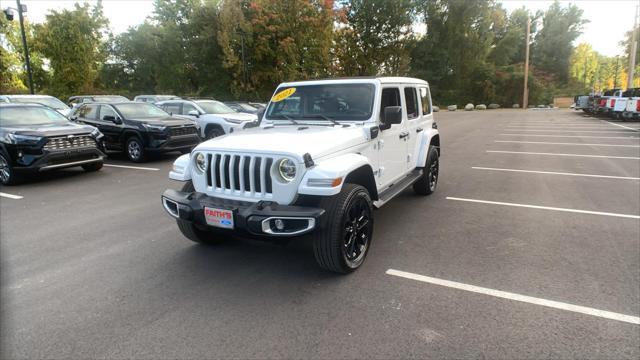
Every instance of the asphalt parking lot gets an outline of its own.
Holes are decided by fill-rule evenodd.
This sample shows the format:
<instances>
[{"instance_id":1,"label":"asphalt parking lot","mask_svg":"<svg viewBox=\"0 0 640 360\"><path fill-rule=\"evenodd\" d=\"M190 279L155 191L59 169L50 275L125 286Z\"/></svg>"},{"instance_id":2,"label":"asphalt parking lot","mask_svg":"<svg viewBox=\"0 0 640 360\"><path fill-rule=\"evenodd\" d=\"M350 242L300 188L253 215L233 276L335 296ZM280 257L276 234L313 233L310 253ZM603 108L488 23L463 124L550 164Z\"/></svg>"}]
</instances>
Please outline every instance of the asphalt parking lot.
<instances>
[{"instance_id":1,"label":"asphalt parking lot","mask_svg":"<svg viewBox=\"0 0 640 360\"><path fill-rule=\"evenodd\" d=\"M318 270L308 240L295 241L286 246L236 239L216 247L197 246L185 239L160 205L160 195L166 187L180 187L166 177L176 153L135 166L115 155L98 174L72 169L45 175L43 179L12 187L0 187L1 358L508 358L640 358L640 135L638 122L609 122L568 110L497 110L436 114L442 139L441 173L437 193L425 199L408 190L376 212L374 244L363 268L346 277Z\"/></svg>"}]
</instances>

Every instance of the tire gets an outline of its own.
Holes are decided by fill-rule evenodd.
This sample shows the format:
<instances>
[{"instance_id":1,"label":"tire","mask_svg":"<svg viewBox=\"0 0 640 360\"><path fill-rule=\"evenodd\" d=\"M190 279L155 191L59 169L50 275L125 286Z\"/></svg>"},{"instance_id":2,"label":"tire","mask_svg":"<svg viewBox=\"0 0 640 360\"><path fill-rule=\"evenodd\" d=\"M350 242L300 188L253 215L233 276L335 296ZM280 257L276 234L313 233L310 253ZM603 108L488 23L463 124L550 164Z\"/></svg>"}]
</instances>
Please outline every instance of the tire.
<instances>
[{"instance_id":1,"label":"tire","mask_svg":"<svg viewBox=\"0 0 640 360\"><path fill-rule=\"evenodd\" d=\"M83 170L84 170L87 172L92 172L99 171L103 166L103 162L95 162L97 163L93 163L82 165Z\"/></svg>"},{"instance_id":2,"label":"tire","mask_svg":"<svg viewBox=\"0 0 640 360\"><path fill-rule=\"evenodd\" d=\"M0 154L0 183L3 185L14 185L20 183L21 179L15 172L11 165L10 158L4 155L5 154Z\"/></svg>"},{"instance_id":3,"label":"tire","mask_svg":"<svg viewBox=\"0 0 640 360\"><path fill-rule=\"evenodd\" d=\"M146 153L144 149L144 146L141 140L137 136L133 136L128 138L125 144L125 151L127 156L131 161L139 163L140 162L144 162L146 159Z\"/></svg>"},{"instance_id":4,"label":"tire","mask_svg":"<svg viewBox=\"0 0 640 360\"><path fill-rule=\"evenodd\" d=\"M209 245L218 244L223 242L224 238L220 235L214 233L207 229L206 227L197 225L191 222L179 219L176 219L178 227L182 234L190 240L197 243L205 245ZM191 181L189 181L183 186L182 191L185 192L194 192L195 190Z\"/></svg>"},{"instance_id":5,"label":"tire","mask_svg":"<svg viewBox=\"0 0 640 360\"><path fill-rule=\"evenodd\" d=\"M413 185L414 192L419 195L423 195L424 196L432 194L436 190L439 173L439 157L437 149L433 146L430 145L426 163L424 168L423 173L417 181Z\"/></svg>"},{"instance_id":6,"label":"tire","mask_svg":"<svg viewBox=\"0 0 640 360\"><path fill-rule=\"evenodd\" d=\"M224 132L222 129L215 127L213 127L206 131L206 140L212 139L226 134Z\"/></svg>"},{"instance_id":7,"label":"tire","mask_svg":"<svg viewBox=\"0 0 640 360\"><path fill-rule=\"evenodd\" d=\"M369 193L364 187L354 184L344 184L341 192L331 197L323 198L319 206L325 210L325 216L322 227L314 233L313 245L316 261L321 268L334 272L343 274L352 272L360 267L364 262L372 241L373 229L373 210L372 203Z\"/></svg>"}]
</instances>

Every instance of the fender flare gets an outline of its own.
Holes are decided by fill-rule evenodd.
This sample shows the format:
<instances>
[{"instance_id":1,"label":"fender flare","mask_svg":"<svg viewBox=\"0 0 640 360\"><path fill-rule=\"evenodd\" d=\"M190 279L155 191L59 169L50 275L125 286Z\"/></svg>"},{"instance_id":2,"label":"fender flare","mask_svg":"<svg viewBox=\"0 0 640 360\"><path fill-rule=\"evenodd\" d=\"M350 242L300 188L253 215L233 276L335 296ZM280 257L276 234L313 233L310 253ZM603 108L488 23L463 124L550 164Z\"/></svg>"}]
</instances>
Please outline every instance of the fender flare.
<instances>
[{"instance_id":1,"label":"fender flare","mask_svg":"<svg viewBox=\"0 0 640 360\"><path fill-rule=\"evenodd\" d=\"M192 179L191 167L192 161L191 163L190 156L192 154L184 154L179 157L174 161L172 170L170 171L169 176L170 179L180 181L188 181Z\"/></svg>"},{"instance_id":2,"label":"fender flare","mask_svg":"<svg viewBox=\"0 0 640 360\"><path fill-rule=\"evenodd\" d=\"M425 134L422 139L420 146L420 150L416 164L417 167L423 167L426 162L427 157L429 148L434 141L436 143L434 145L438 147L438 152L439 156L441 155L439 134L438 130L434 129L430 129L426 131L425 130Z\"/></svg>"},{"instance_id":3,"label":"fender flare","mask_svg":"<svg viewBox=\"0 0 640 360\"><path fill-rule=\"evenodd\" d=\"M322 196L330 196L339 194L345 181L350 179L350 175L358 173L358 178L365 177L365 181L361 185L365 186L369 191L372 198L377 198L377 191L375 185L375 179L373 175L373 167L368 158L359 154L352 153L338 156L320 161L314 166L306 172L298 187L298 194ZM307 183L311 179L326 180L326 184L311 186ZM341 179L340 183L335 186L331 186L334 179Z\"/></svg>"}]
</instances>

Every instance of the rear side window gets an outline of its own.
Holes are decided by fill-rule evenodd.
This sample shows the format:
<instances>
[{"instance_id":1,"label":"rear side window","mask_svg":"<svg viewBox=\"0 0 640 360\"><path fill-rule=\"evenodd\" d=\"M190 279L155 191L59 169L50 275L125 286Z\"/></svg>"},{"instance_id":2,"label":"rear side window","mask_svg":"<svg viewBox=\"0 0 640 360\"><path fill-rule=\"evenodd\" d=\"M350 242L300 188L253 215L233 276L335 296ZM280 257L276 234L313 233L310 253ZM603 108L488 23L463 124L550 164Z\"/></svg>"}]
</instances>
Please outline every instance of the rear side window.
<instances>
[{"instance_id":1,"label":"rear side window","mask_svg":"<svg viewBox=\"0 0 640 360\"><path fill-rule=\"evenodd\" d=\"M422 108L422 115L426 115L430 114L432 110L430 93L429 88L425 87L421 87L420 89L420 93Z\"/></svg>"},{"instance_id":2,"label":"rear side window","mask_svg":"<svg viewBox=\"0 0 640 360\"><path fill-rule=\"evenodd\" d=\"M87 119L95 120L96 118L98 107L97 105L84 105L78 110L77 115L80 117Z\"/></svg>"},{"instance_id":3,"label":"rear side window","mask_svg":"<svg viewBox=\"0 0 640 360\"><path fill-rule=\"evenodd\" d=\"M417 118L419 115L418 104L416 92L416 89L412 87L408 87L404 89L407 112L407 118L412 119Z\"/></svg>"}]
</instances>

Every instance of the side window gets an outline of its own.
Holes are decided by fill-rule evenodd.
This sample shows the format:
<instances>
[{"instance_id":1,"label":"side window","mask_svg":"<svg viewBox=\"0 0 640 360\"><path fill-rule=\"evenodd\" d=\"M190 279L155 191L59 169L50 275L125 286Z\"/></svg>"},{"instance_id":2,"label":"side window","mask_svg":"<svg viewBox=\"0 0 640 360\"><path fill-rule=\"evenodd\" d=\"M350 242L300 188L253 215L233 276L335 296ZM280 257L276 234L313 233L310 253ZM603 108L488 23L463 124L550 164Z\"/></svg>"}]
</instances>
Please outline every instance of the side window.
<instances>
[{"instance_id":1,"label":"side window","mask_svg":"<svg viewBox=\"0 0 640 360\"><path fill-rule=\"evenodd\" d=\"M105 118L105 116L112 116L116 118L118 118L118 116L116 112L109 106L102 105L100 108L100 114L99 118L100 120L104 120Z\"/></svg>"},{"instance_id":2,"label":"side window","mask_svg":"<svg viewBox=\"0 0 640 360\"><path fill-rule=\"evenodd\" d=\"M404 89L406 104L407 115L408 119L413 119L419 117L419 112L416 91L416 89L412 87L408 87Z\"/></svg>"},{"instance_id":3,"label":"side window","mask_svg":"<svg viewBox=\"0 0 640 360\"><path fill-rule=\"evenodd\" d=\"M79 109L77 113L79 117L80 117L91 120L95 120L96 118L98 107L97 105L84 105Z\"/></svg>"},{"instance_id":4,"label":"side window","mask_svg":"<svg viewBox=\"0 0 640 360\"><path fill-rule=\"evenodd\" d=\"M384 115L384 108L390 106L401 106L400 92L398 88L383 88L381 96L381 101L380 116Z\"/></svg>"},{"instance_id":5,"label":"side window","mask_svg":"<svg viewBox=\"0 0 640 360\"><path fill-rule=\"evenodd\" d=\"M183 105L182 112L183 115L188 115L190 111L197 111L197 110L193 105L188 103L184 103Z\"/></svg>"},{"instance_id":6,"label":"side window","mask_svg":"<svg viewBox=\"0 0 640 360\"><path fill-rule=\"evenodd\" d=\"M162 105L162 109L172 114L180 114L181 104L179 103L167 103Z\"/></svg>"},{"instance_id":7,"label":"side window","mask_svg":"<svg viewBox=\"0 0 640 360\"><path fill-rule=\"evenodd\" d=\"M422 107L422 115L426 115L430 114L432 110L431 105L431 100L429 88L426 87L422 87L418 90L420 90L420 94Z\"/></svg>"}]
</instances>

